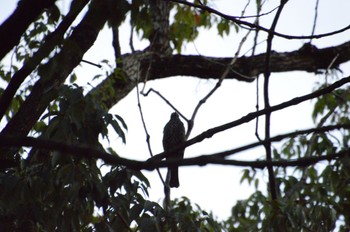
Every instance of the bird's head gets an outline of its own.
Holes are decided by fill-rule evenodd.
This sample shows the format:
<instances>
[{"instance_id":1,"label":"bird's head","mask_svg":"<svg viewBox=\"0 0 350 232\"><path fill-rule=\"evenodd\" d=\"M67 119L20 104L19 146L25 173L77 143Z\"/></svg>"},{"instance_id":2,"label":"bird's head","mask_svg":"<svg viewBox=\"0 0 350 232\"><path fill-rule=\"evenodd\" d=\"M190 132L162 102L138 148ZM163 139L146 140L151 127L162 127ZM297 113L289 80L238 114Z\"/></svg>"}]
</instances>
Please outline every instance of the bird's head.
<instances>
[{"instance_id":1,"label":"bird's head","mask_svg":"<svg viewBox=\"0 0 350 232\"><path fill-rule=\"evenodd\" d=\"M174 111L171 115L171 119L174 119L179 118L179 115L175 112Z\"/></svg>"}]
</instances>

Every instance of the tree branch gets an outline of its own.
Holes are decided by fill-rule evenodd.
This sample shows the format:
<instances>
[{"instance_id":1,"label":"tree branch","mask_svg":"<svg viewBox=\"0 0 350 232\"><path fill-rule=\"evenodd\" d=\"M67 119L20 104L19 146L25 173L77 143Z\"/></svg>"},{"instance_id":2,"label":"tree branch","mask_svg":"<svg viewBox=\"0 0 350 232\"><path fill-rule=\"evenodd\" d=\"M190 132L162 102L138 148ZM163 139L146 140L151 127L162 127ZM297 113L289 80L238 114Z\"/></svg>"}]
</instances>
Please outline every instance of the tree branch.
<instances>
[{"instance_id":1,"label":"tree branch","mask_svg":"<svg viewBox=\"0 0 350 232\"><path fill-rule=\"evenodd\" d=\"M339 152L328 155L312 157L306 157L295 159L289 160L267 161L260 161L262 160L254 161L249 161L231 160L223 159L215 157L207 156L202 156L180 160L163 161L153 163L158 167L167 167L175 164L179 166L191 166L195 165L202 166L209 164L225 165L245 167L249 167L257 169L263 169L269 166L276 167L306 167L325 160L329 161L333 160L337 158L341 158L346 156L350 156L350 150L348 149ZM153 168L151 164L149 168Z\"/></svg>"},{"instance_id":2,"label":"tree branch","mask_svg":"<svg viewBox=\"0 0 350 232\"><path fill-rule=\"evenodd\" d=\"M270 29L267 40L267 44L265 60L264 65L265 63L264 76L264 99L265 109L270 108L269 95L269 80L271 73L270 68L271 60L270 60L272 48L272 41L274 36L274 32L278 21L282 11L287 1L285 0L281 0L281 4L277 11L271 26ZM271 119L271 112L267 112L265 115L265 141L264 145L266 153L266 161L272 161L271 142L267 141L270 139ZM272 200L277 200L277 191L274 170L272 166L267 166L269 177L269 188Z\"/></svg>"},{"instance_id":3,"label":"tree branch","mask_svg":"<svg viewBox=\"0 0 350 232\"><path fill-rule=\"evenodd\" d=\"M157 168L163 168L175 165L180 166L192 166L197 165L201 166L209 164L227 165L262 169L268 166L281 167L306 167L325 160L331 161L332 160L350 155L350 151L349 149L328 155L312 157L307 157L290 160L266 161L249 161L229 160L214 156L207 155L191 158L175 160L169 160L161 161L157 160L149 161L136 161L109 154L104 151L94 148L81 145L74 145L56 141L30 137L15 137L0 135L0 147L4 148L25 146L23 147L33 147L41 149L61 151L64 154L91 159L102 159L106 164L116 166L124 166L130 169L137 170L153 170Z\"/></svg>"},{"instance_id":4,"label":"tree branch","mask_svg":"<svg viewBox=\"0 0 350 232\"><path fill-rule=\"evenodd\" d=\"M350 125L348 124L343 124L339 125L327 126L322 127L306 129L304 130L300 130L276 136L268 139L269 140L260 141L243 146L225 151L209 155L212 156L223 158L234 155L240 152L260 146L264 144L264 142L277 142L287 138L292 138L299 135L313 133L318 134L338 129L350 129Z\"/></svg>"},{"instance_id":5,"label":"tree branch","mask_svg":"<svg viewBox=\"0 0 350 232\"><path fill-rule=\"evenodd\" d=\"M154 57L146 56L141 60L140 75L145 73L151 62L152 66L149 72L150 79L156 79L179 75L184 76L194 76L199 78L208 79L208 78L219 79L222 72L228 64L232 61L233 57L223 58L207 57L203 56L181 55L175 55L171 57ZM309 44L304 45L301 49L291 52L287 52L279 53L272 51L270 58L270 72L277 72L300 71L315 72L322 70L326 70L334 57L338 55L337 59L333 64L331 68L336 68L341 64L350 60L350 41L337 46L319 49ZM231 67L227 75L226 79L235 79L250 82L254 81L256 76L264 72L264 61L267 53L257 55L248 57L239 57Z\"/></svg>"}]
</instances>

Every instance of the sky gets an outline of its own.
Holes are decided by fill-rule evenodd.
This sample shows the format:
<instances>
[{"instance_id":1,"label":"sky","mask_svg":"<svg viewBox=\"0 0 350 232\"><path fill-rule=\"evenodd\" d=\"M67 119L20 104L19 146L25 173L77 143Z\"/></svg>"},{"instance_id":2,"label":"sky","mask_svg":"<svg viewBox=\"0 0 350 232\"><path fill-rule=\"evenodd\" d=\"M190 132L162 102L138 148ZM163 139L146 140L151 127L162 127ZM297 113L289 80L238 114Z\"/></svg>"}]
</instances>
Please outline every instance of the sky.
<instances>
[{"instance_id":1,"label":"sky","mask_svg":"<svg viewBox=\"0 0 350 232\"><path fill-rule=\"evenodd\" d=\"M186 196L194 203L199 204L201 208L211 212L221 219L227 218L230 214L231 207L240 199L245 199L256 189L246 183L240 184L243 168L239 167L212 165L208 165L201 167L181 167L179 176L180 180L180 187L172 190L172 197ZM195 125L190 138L195 136L206 130L240 118L251 112L255 111L257 95L257 82L249 83L242 82L235 80L225 80L222 85L208 101L200 109L195 121ZM135 89L122 100L112 108L110 112L122 116L128 125L125 144L111 131L109 144L105 141L106 146L111 146L121 156L132 159L145 160L150 157L147 147L145 135L137 105L137 95ZM145 89L153 88L163 94L181 113L190 118L195 107L198 103L216 84L215 79L201 80L194 77L179 76L147 82ZM272 73L270 80L270 100L272 105L309 93L314 89L316 83L324 80L324 75L317 75L309 73L295 71L286 73ZM193 157L231 149L257 141L255 134L255 120L215 135L199 144L186 148L185 157ZM201 31L197 40L184 46L183 53L190 54L223 57L232 57L236 52L238 45L246 31L242 30L236 34L233 29L229 36L219 37L215 29L208 31ZM276 29L278 32L290 35L309 35L312 30L314 11L316 1L290 0L286 5ZM172 110L167 104L154 94L145 97L141 96L141 104L151 142L153 154L162 152L162 138L163 128L170 118ZM312 127L313 123L311 116L313 102L309 101L272 114L271 129L272 136L301 129ZM319 7L316 34L328 32L347 26L350 21L348 11L350 4L349 0L337 0L331 1L319 0ZM97 64L106 58L112 64L114 60L114 52L111 46L111 31L106 27L100 34L97 41L83 58ZM91 81L96 74L103 74L109 69L105 65L101 69L82 63L75 71L78 76L80 84L85 85L89 83L93 86L97 84ZM216 0L210 5L214 8L230 15L240 15L246 1L240 0L234 1ZM163 187L159 178L155 171L144 171L151 183L150 199L159 202L164 198ZM308 40L288 40L275 37L273 41L273 50L280 52L291 51L298 49ZM341 44L350 38L350 31L328 38L313 40L312 43L319 48ZM264 157L264 150L260 148L246 151L231 158L243 160L251 160ZM0 0L0 22L14 10L16 1ZM130 30L128 25L123 25L120 35L122 53L130 52L129 41ZM267 170L259 171L260 182L259 189L266 192ZM262 53L266 50L265 34L261 33L257 53ZM279 5L279 1L269 0L262 11L266 12ZM263 106L262 84L263 77L259 77L259 105L261 110ZM139 42L135 33L135 49L142 49L149 45L146 41ZM272 14L261 19L261 26L270 27ZM341 66L343 73L339 76L348 76L350 72L350 62ZM242 55L251 49L251 36L242 48ZM263 137L263 124L264 118L259 118L259 135ZM64 8L70 7L67 1L58 1L58 5ZM252 8L248 8L247 15L256 15ZM161 170L165 178L166 169ZM90 87L85 87L88 92Z\"/></svg>"}]
</instances>

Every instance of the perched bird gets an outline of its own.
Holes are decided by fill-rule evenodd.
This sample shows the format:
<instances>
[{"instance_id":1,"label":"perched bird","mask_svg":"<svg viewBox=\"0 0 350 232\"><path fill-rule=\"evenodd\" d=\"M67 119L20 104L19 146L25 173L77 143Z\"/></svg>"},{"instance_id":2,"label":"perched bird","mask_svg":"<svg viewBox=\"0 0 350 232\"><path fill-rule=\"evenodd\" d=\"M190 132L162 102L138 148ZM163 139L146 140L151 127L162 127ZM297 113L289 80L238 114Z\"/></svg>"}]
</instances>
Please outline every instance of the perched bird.
<instances>
[{"instance_id":1,"label":"perched bird","mask_svg":"<svg viewBox=\"0 0 350 232\"><path fill-rule=\"evenodd\" d=\"M185 129L183 124L179 118L179 116L175 111L173 114L172 112L169 122L165 125L163 133L163 146L165 153L185 141ZM175 167L169 167L168 170L168 176L170 173L170 181L169 183L170 187L179 187L178 170L178 166L173 166ZM167 160L174 159L182 159L184 155L184 149L173 152L167 156Z\"/></svg>"}]
</instances>

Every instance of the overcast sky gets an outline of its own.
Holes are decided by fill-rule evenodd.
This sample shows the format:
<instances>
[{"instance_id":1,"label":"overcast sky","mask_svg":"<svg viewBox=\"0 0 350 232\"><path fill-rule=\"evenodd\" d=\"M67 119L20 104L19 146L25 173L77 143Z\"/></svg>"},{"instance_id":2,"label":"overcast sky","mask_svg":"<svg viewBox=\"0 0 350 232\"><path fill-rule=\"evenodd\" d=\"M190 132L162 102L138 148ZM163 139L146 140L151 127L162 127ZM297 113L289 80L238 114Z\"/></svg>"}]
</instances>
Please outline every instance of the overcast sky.
<instances>
[{"instance_id":1,"label":"overcast sky","mask_svg":"<svg viewBox=\"0 0 350 232\"><path fill-rule=\"evenodd\" d=\"M246 198L254 191L254 187L239 183L243 169L239 167L232 167L213 165L209 165L202 167L186 167L180 168L180 188L172 190L172 197L186 196L206 210L223 219L229 216L231 208L237 200ZM225 80L223 84L199 111L191 137L195 136L208 129L238 119L255 110L256 102L256 82L250 83L241 82L234 80ZM160 80L147 82L146 89L153 88L160 92L189 119L196 105L216 84L215 79L201 80L194 77L173 77ZM110 144L120 156L144 161L150 157L146 144L146 137L141 122L137 104L136 90L134 90L114 107L110 111L122 116L128 125L127 144L122 144L120 140L111 132ZM271 106L312 91L316 82L324 80L324 76L311 74L303 72L291 72L280 74L272 73L270 84L270 94ZM184 157L192 157L234 148L257 141L255 134L255 121L216 135L186 149ZM230 35L223 38L219 37L216 29L208 31L201 31L199 38L193 43L187 44L184 48L182 53L222 57L232 57L236 52L238 45L247 30L242 30L237 35L232 28ZM316 1L291 0L286 4L277 28L278 32L291 35L309 35L312 30L314 11ZM152 150L154 154L162 152L162 138L163 128L169 119L173 110L153 93L146 97L141 97L141 103L151 141ZM272 114L271 131L273 135L310 127L314 124L311 119L312 102L307 102ZM350 21L350 2L346 0L320 1L316 34L337 30L348 25ZM106 27L94 45L83 58L96 63L106 59L114 63L114 52L111 46L111 33ZM248 1L226 1L215 1L211 6L230 15L240 15L244 5ZM81 85L89 82L97 74L103 74L108 70L107 65L101 70L83 63L76 70ZM163 187L155 171L151 172L144 172L151 182L150 199L159 202L163 197ZM278 52L291 51L300 48L305 41L275 38L273 42L273 49ZM312 41L319 48L341 44L350 38L350 32L346 32L336 36ZM264 157L264 149L253 149L233 157L234 159L251 160ZM122 53L130 52L129 43L130 28L125 24L122 29L120 34ZM13 11L14 1L0 0L0 22ZM259 39L258 53L264 52L266 48L265 38L266 34L262 33ZM260 172L261 180L260 189L265 190L267 181L267 170ZM264 7L262 12L266 12L279 5L279 1L272 0ZM268 28L275 13L261 19L261 25ZM137 35L134 39L136 49L142 49L147 46L147 42L137 42ZM250 36L242 50L242 54L250 50L252 44ZM350 64L342 65L343 76L348 76L350 72ZM263 77L259 77L260 99L262 100L262 83ZM70 6L66 1L58 1L58 5L65 8ZM260 136L263 137L263 124L264 118L260 118ZM253 7L246 12L250 15L255 15ZM264 102L259 103L261 109Z\"/></svg>"}]
</instances>

